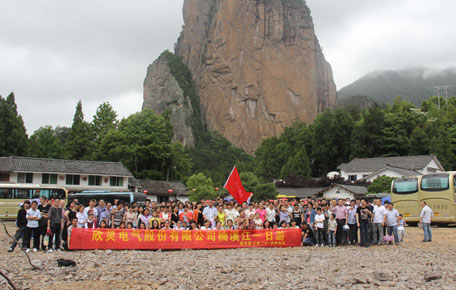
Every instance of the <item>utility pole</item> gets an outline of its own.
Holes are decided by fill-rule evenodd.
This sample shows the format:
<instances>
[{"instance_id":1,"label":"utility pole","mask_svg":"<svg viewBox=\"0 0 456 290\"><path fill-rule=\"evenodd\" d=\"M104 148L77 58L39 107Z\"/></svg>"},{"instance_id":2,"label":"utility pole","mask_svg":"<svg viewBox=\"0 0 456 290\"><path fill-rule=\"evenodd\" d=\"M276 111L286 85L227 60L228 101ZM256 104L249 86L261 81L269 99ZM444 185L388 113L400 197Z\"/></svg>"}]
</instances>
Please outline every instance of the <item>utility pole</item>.
<instances>
[{"instance_id":1,"label":"utility pole","mask_svg":"<svg viewBox=\"0 0 456 290\"><path fill-rule=\"evenodd\" d=\"M438 101L438 109L440 109L440 92L443 91L445 92L446 103L448 106L448 94L449 88L453 87L449 85L446 85L442 86L437 86L433 88L437 89Z\"/></svg>"}]
</instances>

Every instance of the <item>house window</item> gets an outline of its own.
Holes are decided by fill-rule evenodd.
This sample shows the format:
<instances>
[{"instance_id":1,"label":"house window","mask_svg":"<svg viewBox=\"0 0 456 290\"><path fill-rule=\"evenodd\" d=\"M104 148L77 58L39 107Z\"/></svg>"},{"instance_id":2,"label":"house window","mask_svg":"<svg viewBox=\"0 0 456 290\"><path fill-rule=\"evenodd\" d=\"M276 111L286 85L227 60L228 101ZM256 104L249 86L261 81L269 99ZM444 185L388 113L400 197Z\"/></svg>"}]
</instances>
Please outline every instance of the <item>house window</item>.
<instances>
[{"instance_id":1,"label":"house window","mask_svg":"<svg viewBox=\"0 0 456 290\"><path fill-rule=\"evenodd\" d=\"M349 175L348 178L350 181L357 181L357 175Z\"/></svg>"},{"instance_id":2,"label":"house window","mask_svg":"<svg viewBox=\"0 0 456 290\"><path fill-rule=\"evenodd\" d=\"M9 182L10 180L10 174L6 173L0 173L0 181Z\"/></svg>"},{"instance_id":3,"label":"house window","mask_svg":"<svg viewBox=\"0 0 456 290\"><path fill-rule=\"evenodd\" d=\"M18 173L17 180L18 183L33 183L33 173Z\"/></svg>"},{"instance_id":4,"label":"house window","mask_svg":"<svg viewBox=\"0 0 456 290\"><path fill-rule=\"evenodd\" d=\"M66 184L69 185L79 185L80 183L80 175L66 175Z\"/></svg>"},{"instance_id":5,"label":"house window","mask_svg":"<svg viewBox=\"0 0 456 290\"><path fill-rule=\"evenodd\" d=\"M57 184L57 174L50 174L44 173L42 176L42 184Z\"/></svg>"},{"instance_id":6,"label":"house window","mask_svg":"<svg viewBox=\"0 0 456 290\"><path fill-rule=\"evenodd\" d=\"M100 176L89 176L88 183L88 185L93 186L101 186L102 181L102 177Z\"/></svg>"},{"instance_id":7,"label":"house window","mask_svg":"<svg viewBox=\"0 0 456 290\"><path fill-rule=\"evenodd\" d=\"M123 186L123 177L110 177L110 186L121 187Z\"/></svg>"}]
</instances>

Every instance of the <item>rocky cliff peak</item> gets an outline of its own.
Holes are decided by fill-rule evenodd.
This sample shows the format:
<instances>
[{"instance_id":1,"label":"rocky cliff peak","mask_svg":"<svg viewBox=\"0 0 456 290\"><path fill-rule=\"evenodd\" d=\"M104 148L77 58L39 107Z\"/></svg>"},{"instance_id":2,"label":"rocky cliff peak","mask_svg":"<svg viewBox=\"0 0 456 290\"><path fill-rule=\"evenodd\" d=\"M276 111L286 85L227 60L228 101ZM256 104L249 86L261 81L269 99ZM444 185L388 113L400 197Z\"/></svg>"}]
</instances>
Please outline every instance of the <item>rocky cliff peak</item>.
<instances>
[{"instance_id":1,"label":"rocky cliff peak","mask_svg":"<svg viewBox=\"0 0 456 290\"><path fill-rule=\"evenodd\" d=\"M315 33L310 11L303 0L185 0L183 11L185 25L175 48L175 54L180 56L192 74L193 85L200 98L202 116L209 130L218 131L235 145L251 153L259 146L264 138L280 135L284 128L296 121L311 122L319 112L334 106L336 102L336 90L330 66L324 57Z\"/></svg>"}]
</instances>

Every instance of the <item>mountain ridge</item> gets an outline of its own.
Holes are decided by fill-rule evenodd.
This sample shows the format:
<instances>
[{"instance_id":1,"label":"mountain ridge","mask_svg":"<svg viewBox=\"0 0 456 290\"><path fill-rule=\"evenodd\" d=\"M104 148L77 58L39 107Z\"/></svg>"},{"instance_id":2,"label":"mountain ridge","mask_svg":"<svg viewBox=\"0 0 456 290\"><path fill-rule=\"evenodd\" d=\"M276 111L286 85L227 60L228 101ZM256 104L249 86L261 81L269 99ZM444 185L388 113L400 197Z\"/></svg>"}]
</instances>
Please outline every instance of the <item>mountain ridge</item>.
<instances>
[{"instance_id":1,"label":"mountain ridge","mask_svg":"<svg viewBox=\"0 0 456 290\"><path fill-rule=\"evenodd\" d=\"M436 70L421 66L417 66L399 70L377 70L369 73L352 83L342 88L338 92L338 102L343 102L347 99L354 96L367 96L379 103L392 103L395 98L399 96L408 101L412 102L416 105L420 105L422 101L437 94L436 86L443 86L448 85L453 87L449 89L449 96L456 94L456 68L452 67L440 70ZM445 92L441 90L441 96L445 96Z\"/></svg>"}]
</instances>

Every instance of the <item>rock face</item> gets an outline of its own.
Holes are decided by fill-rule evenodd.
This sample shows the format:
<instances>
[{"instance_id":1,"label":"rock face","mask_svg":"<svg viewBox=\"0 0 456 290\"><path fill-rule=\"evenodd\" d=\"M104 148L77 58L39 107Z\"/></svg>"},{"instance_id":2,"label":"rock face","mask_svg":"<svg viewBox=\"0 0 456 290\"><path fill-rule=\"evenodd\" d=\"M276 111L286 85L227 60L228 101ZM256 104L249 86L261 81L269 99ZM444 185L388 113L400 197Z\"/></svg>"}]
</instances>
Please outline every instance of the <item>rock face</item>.
<instances>
[{"instance_id":1,"label":"rock face","mask_svg":"<svg viewBox=\"0 0 456 290\"><path fill-rule=\"evenodd\" d=\"M189 97L185 95L176 78L172 75L166 55L162 54L155 62L148 67L147 71L147 75L144 82L144 96L143 109L152 109L159 114L161 114L168 109L170 114L170 120L174 130L174 141L179 141L185 146L189 146L193 147L195 144L195 139L192 128L191 123L193 112L191 102Z\"/></svg>"},{"instance_id":2,"label":"rock face","mask_svg":"<svg viewBox=\"0 0 456 290\"><path fill-rule=\"evenodd\" d=\"M325 59L315 33L310 11L303 0L185 0L183 11L185 25L175 49L175 54L181 56L193 75L193 84L201 99L201 112L209 130L218 131L235 145L251 153L260 145L263 139L281 134L284 128L296 121L312 122L318 113L336 104L336 90L330 65ZM144 102L154 102L153 107L162 109L175 98L181 101L172 106L175 118L186 119L178 116L179 108L185 101L178 90L167 89L163 86L154 89L155 84L159 85L166 81L158 74L161 66L153 64L148 73L155 75L146 77L144 93L145 97L156 93L164 99L159 101L156 96ZM185 127L182 132L183 136L190 132ZM173 96L166 95L169 91Z\"/></svg>"}]
</instances>

